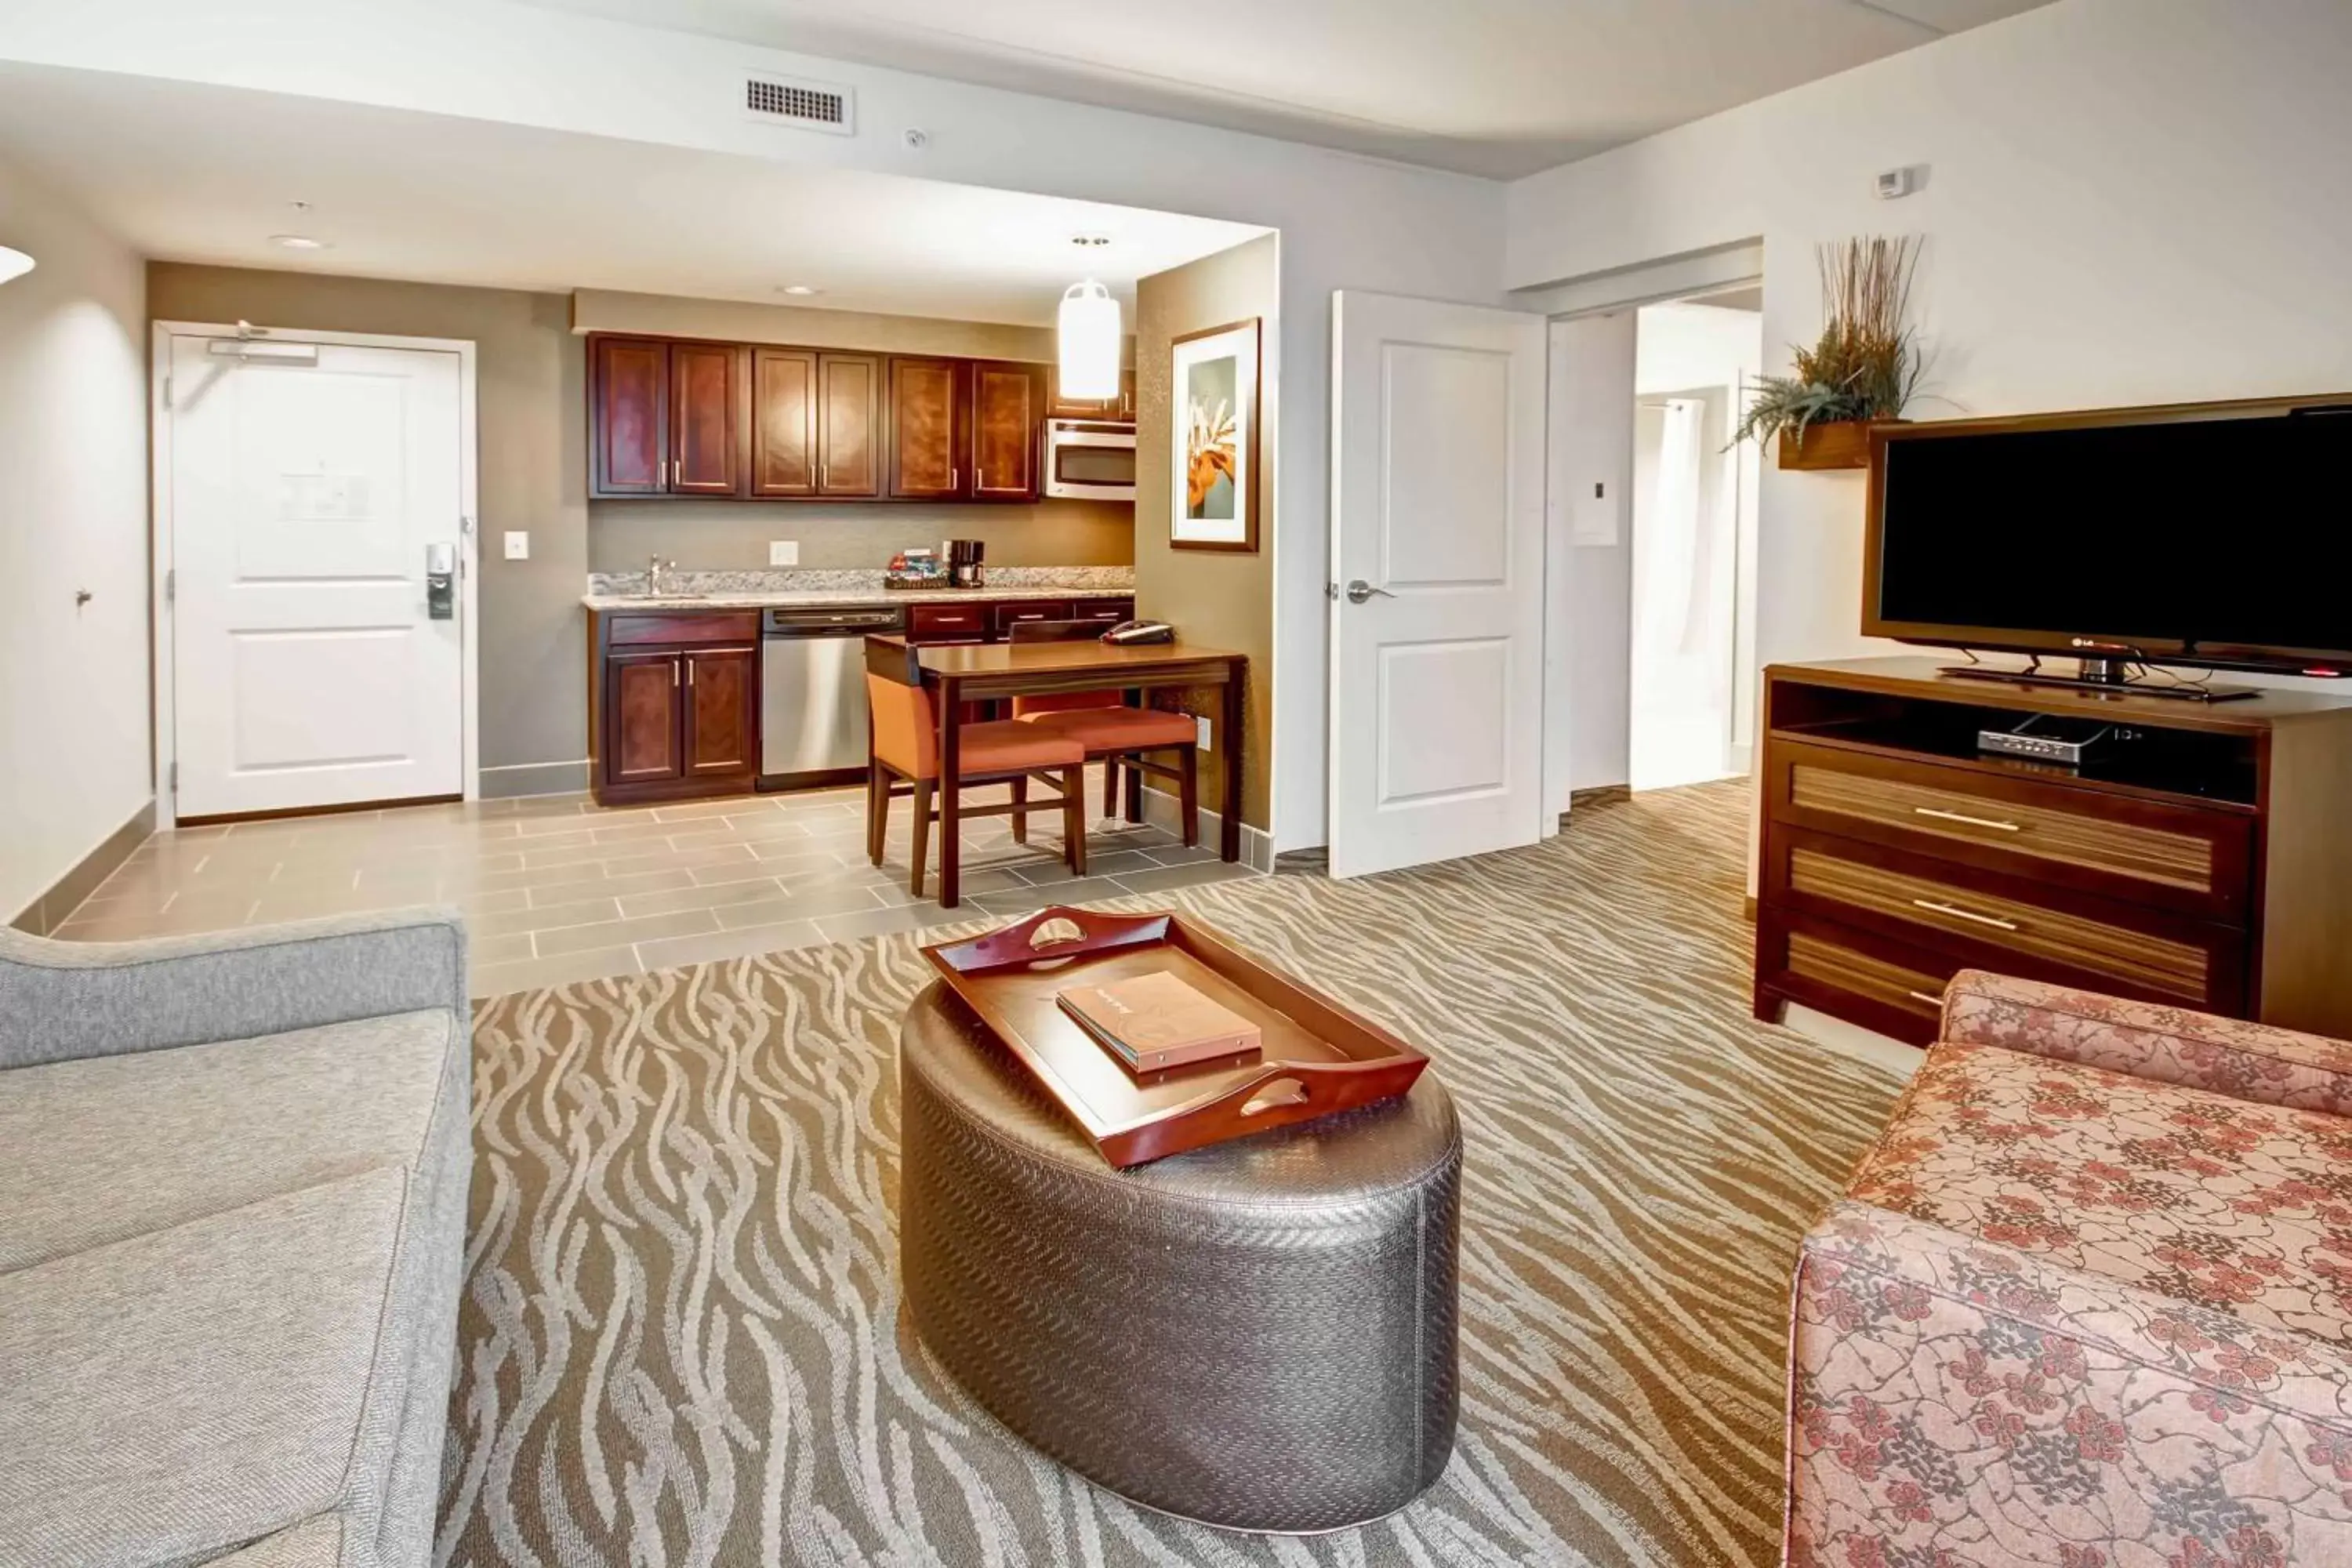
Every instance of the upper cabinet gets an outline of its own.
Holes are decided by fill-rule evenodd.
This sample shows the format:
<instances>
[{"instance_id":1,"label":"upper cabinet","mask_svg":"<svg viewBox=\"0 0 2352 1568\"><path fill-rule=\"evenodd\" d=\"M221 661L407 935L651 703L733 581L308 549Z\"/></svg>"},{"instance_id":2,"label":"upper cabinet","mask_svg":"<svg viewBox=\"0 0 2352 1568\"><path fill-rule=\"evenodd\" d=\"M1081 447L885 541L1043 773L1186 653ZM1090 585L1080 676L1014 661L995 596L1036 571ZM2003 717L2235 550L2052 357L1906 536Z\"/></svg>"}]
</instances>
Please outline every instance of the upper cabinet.
<instances>
[{"instance_id":1,"label":"upper cabinet","mask_svg":"<svg viewBox=\"0 0 2352 1568\"><path fill-rule=\"evenodd\" d=\"M1048 368L1034 363L859 353L803 348L596 335L589 340L592 497L697 496L730 499L1033 502L1041 495L1043 426L1053 405Z\"/></svg>"},{"instance_id":2,"label":"upper cabinet","mask_svg":"<svg viewBox=\"0 0 2352 1568\"><path fill-rule=\"evenodd\" d=\"M1057 366L1049 373L1047 416L1053 418L1129 424L1136 420L1136 372L1131 367L1122 370L1119 395L1107 399L1071 398L1062 395Z\"/></svg>"}]
</instances>

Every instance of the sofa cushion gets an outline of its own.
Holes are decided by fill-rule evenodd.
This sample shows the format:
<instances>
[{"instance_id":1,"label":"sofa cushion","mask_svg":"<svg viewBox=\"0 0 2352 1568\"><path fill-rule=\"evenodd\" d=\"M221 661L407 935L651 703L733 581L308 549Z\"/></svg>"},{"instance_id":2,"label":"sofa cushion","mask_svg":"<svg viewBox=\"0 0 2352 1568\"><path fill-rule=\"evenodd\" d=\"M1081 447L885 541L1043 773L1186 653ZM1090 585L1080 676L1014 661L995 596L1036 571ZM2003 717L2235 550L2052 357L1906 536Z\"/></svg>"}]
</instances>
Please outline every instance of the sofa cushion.
<instances>
[{"instance_id":1,"label":"sofa cushion","mask_svg":"<svg viewBox=\"0 0 2352 1568\"><path fill-rule=\"evenodd\" d=\"M0 1072L0 1271L18 1268L385 1164L416 1165L443 1083L456 1023L446 1010L399 1015L236 1041L96 1058Z\"/></svg>"},{"instance_id":2,"label":"sofa cushion","mask_svg":"<svg viewBox=\"0 0 2352 1568\"><path fill-rule=\"evenodd\" d=\"M2352 1342L2352 1120L2270 1106L1995 1047L1946 1043L1928 1053L1886 1132L1858 1172L1849 1197L2172 1299L2206 1304L2256 1325L2289 1329L2336 1342Z\"/></svg>"},{"instance_id":3,"label":"sofa cushion","mask_svg":"<svg viewBox=\"0 0 2352 1568\"><path fill-rule=\"evenodd\" d=\"M379 1343L398 1304L389 1297L407 1172L386 1166L0 1276L0 1389L6 1389L7 1418L0 1423L0 1563L139 1563L202 1559L340 1509L372 1516L374 1500L353 1492L382 1482L353 1465Z\"/></svg>"}]
</instances>

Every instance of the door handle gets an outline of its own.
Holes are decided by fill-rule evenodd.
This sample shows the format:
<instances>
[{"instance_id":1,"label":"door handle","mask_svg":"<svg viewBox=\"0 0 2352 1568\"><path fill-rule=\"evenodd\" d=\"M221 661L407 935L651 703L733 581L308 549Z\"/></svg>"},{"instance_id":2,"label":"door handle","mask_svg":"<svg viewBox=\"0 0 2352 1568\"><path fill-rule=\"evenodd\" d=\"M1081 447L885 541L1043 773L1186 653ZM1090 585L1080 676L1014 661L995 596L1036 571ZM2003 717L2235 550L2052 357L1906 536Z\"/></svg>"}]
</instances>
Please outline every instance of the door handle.
<instances>
[{"instance_id":1,"label":"door handle","mask_svg":"<svg viewBox=\"0 0 2352 1568\"><path fill-rule=\"evenodd\" d=\"M425 548L425 574L428 619L446 620L454 618L454 587L457 565L456 545L445 542L428 544Z\"/></svg>"},{"instance_id":2,"label":"door handle","mask_svg":"<svg viewBox=\"0 0 2352 1568\"><path fill-rule=\"evenodd\" d=\"M1363 605L1374 596L1394 596L1388 589L1372 586L1361 578L1349 582L1345 591L1349 602L1355 605Z\"/></svg>"}]
</instances>

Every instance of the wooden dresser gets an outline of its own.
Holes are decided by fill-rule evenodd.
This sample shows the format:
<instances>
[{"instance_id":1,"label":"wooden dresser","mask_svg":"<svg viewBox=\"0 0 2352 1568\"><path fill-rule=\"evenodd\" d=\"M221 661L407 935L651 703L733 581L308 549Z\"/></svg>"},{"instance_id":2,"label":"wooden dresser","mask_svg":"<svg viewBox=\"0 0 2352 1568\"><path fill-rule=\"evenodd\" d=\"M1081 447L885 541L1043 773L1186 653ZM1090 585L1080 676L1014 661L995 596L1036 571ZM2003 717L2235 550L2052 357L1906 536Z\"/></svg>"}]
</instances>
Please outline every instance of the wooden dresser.
<instances>
[{"instance_id":1,"label":"wooden dresser","mask_svg":"<svg viewBox=\"0 0 2352 1568\"><path fill-rule=\"evenodd\" d=\"M1934 658L1892 658L1767 669L1755 1000L1757 1016L1776 1021L1791 1001L1916 1044L1931 1041L1946 982L1960 968L1979 968L2352 1038L2352 700L2287 691L2220 704L2053 689L1937 676ZM2077 769L1980 752L1979 731L2012 728L2033 713L2094 719L2135 731Z\"/></svg>"}]
</instances>

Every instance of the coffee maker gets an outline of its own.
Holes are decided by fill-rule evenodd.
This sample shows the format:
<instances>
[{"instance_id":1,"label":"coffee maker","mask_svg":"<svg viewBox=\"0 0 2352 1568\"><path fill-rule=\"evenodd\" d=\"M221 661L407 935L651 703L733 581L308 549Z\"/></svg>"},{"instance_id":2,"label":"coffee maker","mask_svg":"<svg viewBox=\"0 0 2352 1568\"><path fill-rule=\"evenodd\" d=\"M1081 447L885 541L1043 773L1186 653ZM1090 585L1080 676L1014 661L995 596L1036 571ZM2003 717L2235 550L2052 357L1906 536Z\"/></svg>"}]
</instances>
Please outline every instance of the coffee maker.
<instances>
[{"instance_id":1,"label":"coffee maker","mask_svg":"<svg viewBox=\"0 0 2352 1568\"><path fill-rule=\"evenodd\" d=\"M978 588L984 585L983 560L984 542L968 539L950 539L944 542L944 552L948 563L950 585L955 588Z\"/></svg>"}]
</instances>

